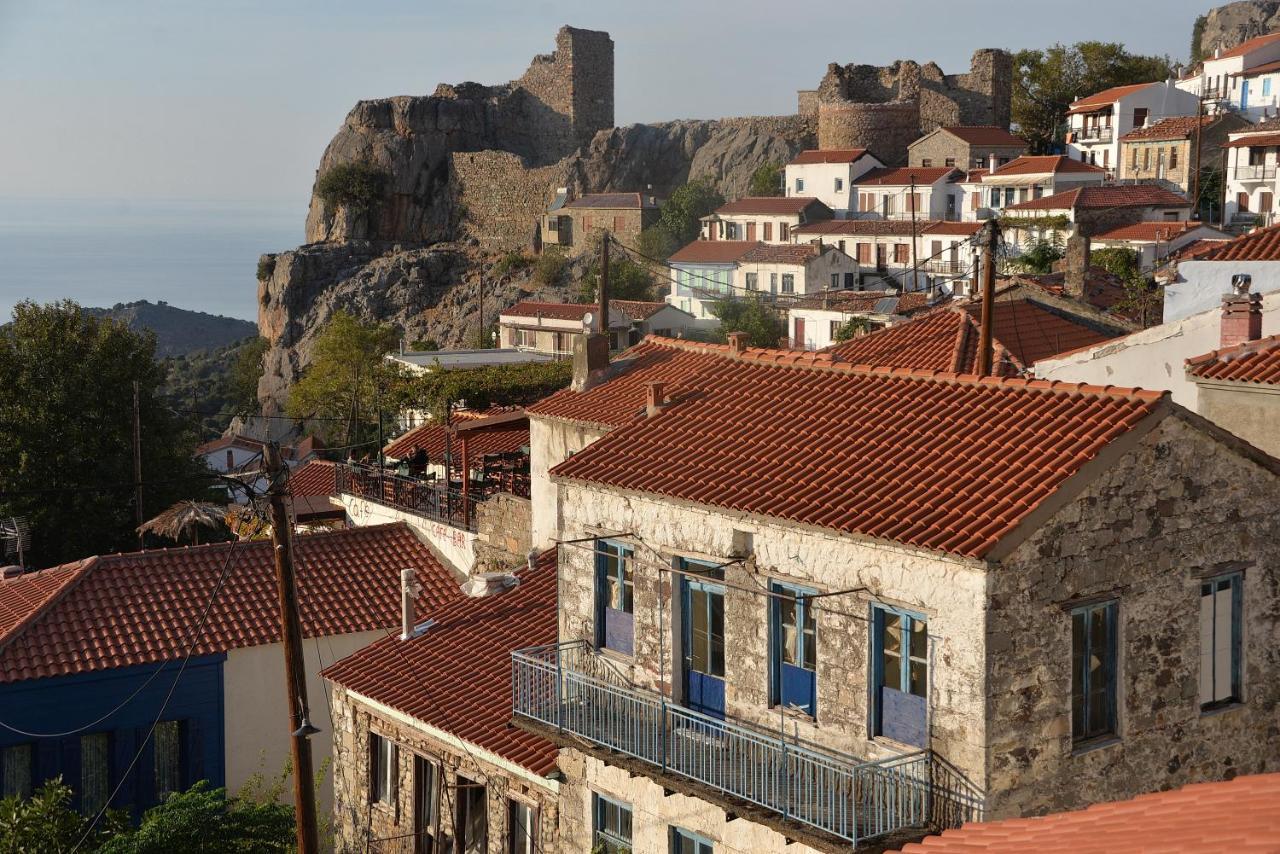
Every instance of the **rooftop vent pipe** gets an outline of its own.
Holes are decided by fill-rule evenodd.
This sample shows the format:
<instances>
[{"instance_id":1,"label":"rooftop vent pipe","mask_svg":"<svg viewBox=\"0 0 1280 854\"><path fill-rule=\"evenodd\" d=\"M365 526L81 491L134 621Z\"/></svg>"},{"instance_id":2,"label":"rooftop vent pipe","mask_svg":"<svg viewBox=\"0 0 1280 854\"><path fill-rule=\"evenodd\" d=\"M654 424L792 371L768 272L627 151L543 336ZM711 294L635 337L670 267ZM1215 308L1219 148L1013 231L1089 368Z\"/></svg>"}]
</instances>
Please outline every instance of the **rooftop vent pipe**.
<instances>
[{"instance_id":1,"label":"rooftop vent pipe","mask_svg":"<svg viewBox=\"0 0 1280 854\"><path fill-rule=\"evenodd\" d=\"M513 588L519 584L519 580L515 575L508 572L491 572L472 575L462 586L463 594L475 598L481 598L500 595Z\"/></svg>"}]
</instances>

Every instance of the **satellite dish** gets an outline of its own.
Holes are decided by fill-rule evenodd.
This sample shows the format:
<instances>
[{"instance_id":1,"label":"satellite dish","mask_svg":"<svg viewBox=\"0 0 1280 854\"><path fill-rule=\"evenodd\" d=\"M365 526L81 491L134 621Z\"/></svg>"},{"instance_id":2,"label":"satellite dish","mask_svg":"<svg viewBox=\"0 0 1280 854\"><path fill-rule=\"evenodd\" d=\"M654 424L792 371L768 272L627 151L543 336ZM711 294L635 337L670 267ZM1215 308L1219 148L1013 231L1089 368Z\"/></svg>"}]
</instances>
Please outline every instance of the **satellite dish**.
<instances>
[{"instance_id":1,"label":"satellite dish","mask_svg":"<svg viewBox=\"0 0 1280 854\"><path fill-rule=\"evenodd\" d=\"M585 330L589 331L593 329L595 318L593 312L588 312L583 315L582 323Z\"/></svg>"}]
</instances>

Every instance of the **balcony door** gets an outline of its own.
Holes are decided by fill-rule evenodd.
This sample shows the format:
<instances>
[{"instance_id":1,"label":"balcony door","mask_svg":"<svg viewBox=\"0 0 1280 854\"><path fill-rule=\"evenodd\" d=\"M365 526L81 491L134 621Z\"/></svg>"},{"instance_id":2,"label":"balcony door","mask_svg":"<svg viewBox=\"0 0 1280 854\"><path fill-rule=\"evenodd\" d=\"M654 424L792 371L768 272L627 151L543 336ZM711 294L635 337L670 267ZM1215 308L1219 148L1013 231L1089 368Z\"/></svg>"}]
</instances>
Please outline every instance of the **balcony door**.
<instances>
[{"instance_id":1,"label":"balcony door","mask_svg":"<svg viewBox=\"0 0 1280 854\"><path fill-rule=\"evenodd\" d=\"M872 721L874 733L905 744L921 747L926 745L927 725L928 662L927 623L921 615L877 605L873 610L873 696Z\"/></svg>"},{"instance_id":2,"label":"balcony door","mask_svg":"<svg viewBox=\"0 0 1280 854\"><path fill-rule=\"evenodd\" d=\"M682 609L683 679L685 704L695 711L721 719L725 716L724 586L715 582L723 579L723 570L717 570L710 564L681 560L681 569L690 574L682 576Z\"/></svg>"},{"instance_id":3,"label":"balcony door","mask_svg":"<svg viewBox=\"0 0 1280 854\"><path fill-rule=\"evenodd\" d=\"M812 717L816 717L816 680L817 634L816 616L812 600L805 597L817 592L809 589L774 582L770 584L771 684L771 705L802 711Z\"/></svg>"}]
</instances>

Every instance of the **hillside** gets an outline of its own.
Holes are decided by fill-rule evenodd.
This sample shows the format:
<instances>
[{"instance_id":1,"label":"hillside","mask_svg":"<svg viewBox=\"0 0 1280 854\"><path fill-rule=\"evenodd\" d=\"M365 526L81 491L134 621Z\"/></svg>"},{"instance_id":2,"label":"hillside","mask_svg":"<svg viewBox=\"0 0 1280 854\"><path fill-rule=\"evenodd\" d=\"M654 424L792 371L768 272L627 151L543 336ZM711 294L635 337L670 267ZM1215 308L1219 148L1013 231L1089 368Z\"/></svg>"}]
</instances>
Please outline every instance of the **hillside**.
<instances>
[{"instance_id":1,"label":"hillside","mask_svg":"<svg viewBox=\"0 0 1280 854\"><path fill-rule=\"evenodd\" d=\"M1241 0L1211 9L1204 17L1204 22L1199 33L1199 52L1201 57L1212 58L1215 49L1229 50L1247 39L1266 34L1280 29L1280 0ZM1193 39L1198 35L1193 30Z\"/></svg>"},{"instance_id":2,"label":"hillside","mask_svg":"<svg viewBox=\"0 0 1280 854\"><path fill-rule=\"evenodd\" d=\"M117 304L109 308L84 308L86 312L96 316L107 317L123 322L132 330L151 330L156 335L158 359L218 349L258 334L256 325L244 320L177 308L162 301L155 303L144 301Z\"/></svg>"}]
</instances>

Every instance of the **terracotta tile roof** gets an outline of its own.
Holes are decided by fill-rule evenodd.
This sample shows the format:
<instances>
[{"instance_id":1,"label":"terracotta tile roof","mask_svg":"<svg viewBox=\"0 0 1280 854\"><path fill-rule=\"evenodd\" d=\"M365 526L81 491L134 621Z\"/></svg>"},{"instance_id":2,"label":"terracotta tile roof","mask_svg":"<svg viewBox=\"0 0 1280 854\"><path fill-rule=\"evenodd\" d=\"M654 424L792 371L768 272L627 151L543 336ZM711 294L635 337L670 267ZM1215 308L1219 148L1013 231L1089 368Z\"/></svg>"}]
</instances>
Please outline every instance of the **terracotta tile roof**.
<instances>
[{"instance_id":1,"label":"terracotta tile roof","mask_svg":"<svg viewBox=\"0 0 1280 854\"><path fill-rule=\"evenodd\" d=\"M1082 810L1037 817L967 824L901 847L898 854L982 854L986 852L1034 852L1038 854L1115 854L1121 852L1158 852L1162 854L1201 854L1205 852L1248 852L1272 854L1280 850L1280 773L1239 776L1229 781L1192 784L1174 790L1141 795L1131 800L1096 804Z\"/></svg>"},{"instance_id":2,"label":"terracotta tile roof","mask_svg":"<svg viewBox=\"0 0 1280 854\"><path fill-rule=\"evenodd\" d=\"M596 309L596 303L555 303L524 300L501 311L499 315L517 317L542 317L556 320L581 321L586 314ZM610 300L610 308L622 312L633 320L642 320L668 306L666 302L653 302L626 300Z\"/></svg>"},{"instance_id":3,"label":"terracotta tile roof","mask_svg":"<svg viewBox=\"0 0 1280 854\"><path fill-rule=\"evenodd\" d=\"M0 579L0 642L43 610L45 606L88 569L95 559L91 558L79 562L37 572L28 573L9 579Z\"/></svg>"},{"instance_id":4,"label":"terracotta tile roof","mask_svg":"<svg viewBox=\"0 0 1280 854\"><path fill-rule=\"evenodd\" d=\"M852 181L854 186L910 186L914 175L914 182L918 185L930 185L958 171L952 167L882 167L871 170Z\"/></svg>"},{"instance_id":5,"label":"terracotta tile roof","mask_svg":"<svg viewBox=\"0 0 1280 854\"><path fill-rule=\"evenodd\" d=\"M969 236L976 234L981 231L986 223L980 222L968 222L944 221L943 222L927 223L923 233Z\"/></svg>"},{"instance_id":6,"label":"terracotta tile roof","mask_svg":"<svg viewBox=\"0 0 1280 854\"><path fill-rule=\"evenodd\" d=\"M819 248L809 243L799 244L761 244L749 251L740 259L740 263L772 263L801 265L805 264L819 253Z\"/></svg>"},{"instance_id":7,"label":"terracotta tile roof","mask_svg":"<svg viewBox=\"0 0 1280 854\"><path fill-rule=\"evenodd\" d=\"M977 370L980 317L980 304L969 302L947 306L910 321L832 346L827 350L845 361L867 365L971 373ZM1029 368L1037 361L1061 352L1115 338L1119 331L1106 331L1027 299L997 299L994 305L992 331L997 372L1006 376L1014 376Z\"/></svg>"},{"instance_id":8,"label":"terracotta tile roof","mask_svg":"<svg viewBox=\"0 0 1280 854\"><path fill-rule=\"evenodd\" d=\"M793 229L793 233L800 235L840 234L845 235L910 235L912 231L912 223L908 220L854 219L830 220L802 225ZM929 222L917 222L916 228L921 229L930 224Z\"/></svg>"},{"instance_id":9,"label":"terracotta tile roof","mask_svg":"<svg viewBox=\"0 0 1280 854\"><path fill-rule=\"evenodd\" d=\"M749 251L759 245L759 241L736 241L698 240L688 244L675 252L668 259L668 263L700 263L733 264Z\"/></svg>"},{"instance_id":10,"label":"terracotta tile roof","mask_svg":"<svg viewBox=\"0 0 1280 854\"><path fill-rule=\"evenodd\" d=\"M1030 156L1024 155L1013 160L984 175L983 180L997 181L1001 177L1016 175L1039 174L1079 173L1097 174L1101 178L1107 170L1062 155L1052 156Z\"/></svg>"},{"instance_id":11,"label":"terracotta tile roof","mask_svg":"<svg viewBox=\"0 0 1280 854\"><path fill-rule=\"evenodd\" d=\"M1114 87L1080 98L1069 107L1068 114L1091 111L1109 106L1124 97L1159 83L1151 82Z\"/></svg>"},{"instance_id":12,"label":"terracotta tile roof","mask_svg":"<svg viewBox=\"0 0 1280 854\"><path fill-rule=\"evenodd\" d=\"M52 568L22 579L24 585L36 585L47 572L54 578L46 583L61 585L58 596L32 601L23 624L0 635L0 683L175 660L185 652L188 632L210 597L232 547L233 566L192 654L199 657L278 641L279 613L271 542L251 541L101 556L74 565ZM423 591L418 600L419 608L435 608L461 596L456 578L403 523L297 536L295 550L303 633L308 638L382 629L399 621L401 568L416 567ZM0 595L9 600L7 584Z\"/></svg>"},{"instance_id":13,"label":"terracotta tile roof","mask_svg":"<svg viewBox=\"0 0 1280 854\"><path fill-rule=\"evenodd\" d=\"M935 372L872 368L834 361L833 354L751 349L734 358L723 348L665 339L648 339L645 346L704 354L697 367L667 386L672 405L654 417L635 417L552 469L553 477L593 483L873 537L964 556L981 557L1102 448L1154 412L1166 394L1033 380L968 377Z\"/></svg>"},{"instance_id":14,"label":"terracotta tile roof","mask_svg":"<svg viewBox=\"0 0 1280 854\"><path fill-rule=\"evenodd\" d=\"M1224 143L1222 147L1228 148L1237 147L1260 147L1280 145L1280 132L1269 132L1265 133L1255 133L1232 139Z\"/></svg>"},{"instance_id":15,"label":"terracotta tile roof","mask_svg":"<svg viewBox=\"0 0 1280 854\"><path fill-rule=\"evenodd\" d=\"M1183 246L1173 254L1179 260L1198 260L1204 255L1215 249L1220 247L1229 242L1231 238L1225 237L1221 238L1203 238L1197 239Z\"/></svg>"},{"instance_id":16,"label":"terracotta tile roof","mask_svg":"<svg viewBox=\"0 0 1280 854\"><path fill-rule=\"evenodd\" d=\"M1242 55L1271 43L1280 38L1280 32L1274 32L1246 40L1232 49L1223 52L1217 57L1206 57L1207 60L1215 58L1217 59L1233 57Z\"/></svg>"},{"instance_id":17,"label":"terracotta tile roof","mask_svg":"<svg viewBox=\"0 0 1280 854\"><path fill-rule=\"evenodd\" d=\"M1218 350L1188 359L1186 363L1188 375L1199 379L1274 386L1280 386L1280 334Z\"/></svg>"},{"instance_id":18,"label":"terracotta tile roof","mask_svg":"<svg viewBox=\"0 0 1280 854\"><path fill-rule=\"evenodd\" d=\"M336 468L333 462L322 460L314 460L289 472L289 481L290 494L295 497L320 496L337 495L336 480Z\"/></svg>"},{"instance_id":19,"label":"terracotta tile roof","mask_svg":"<svg viewBox=\"0 0 1280 854\"><path fill-rule=\"evenodd\" d=\"M789 165L824 164L839 164L856 162L868 153L866 148L855 148L853 149L812 149L802 151L792 159Z\"/></svg>"},{"instance_id":20,"label":"terracotta tile roof","mask_svg":"<svg viewBox=\"0 0 1280 854\"><path fill-rule=\"evenodd\" d=\"M725 215L752 214L781 215L794 215L814 206L825 212L827 217L831 216L831 210L815 197L744 197L727 203L715 211L716 214Z\"/></svg>"},{"instance_id":21,"label":"terracotta tile roof","mask_svg":"<svg viewBox=\"0 0 1280 854\"><path fill-rule=\"evenodd\" d=\"M1157 185L1134 185L1109 185L1080 187L1009 206L1005 211L1038 210L1080 210L1127 207L1173 207L1190 208L1190 201Z\"/></svg>"},{"instance_id":22,"label":"terracotta tile roof","mask_svg":"<svg viewBox=\"0 0 1280 854\"><path fill-rule=\"evenodd\" d=\"M1194 259L1198 261L1273 261L1280 260L1280 224L1259 229L1198 253Z\"/></svg>"},{"instance_id":23,"label":"terracotta tile roof","mask_svg":"<svg viewBox=\"0 0 1280 854\"><path fill-rule=\"evenodd\" d=\"M1125 241L1146 242L1168 241L1189 231L1204 226L1203 222L1189 221L1168 222L1158 221L1149 221L1121 226L1094 234L1092 239L1096 241Z\"/></svg>"},{"instance_id":24,"label":"terracotta tile roof","mask_svg":"<svg viewBox=\"0 0 1280 854\"><path fill-rule=\"evenodd\" d=\"M1240 72L1233 73L1231 76L1249 77L1273 72L1280 71L1280 61L1273 61L1248 68Z\"/></svg>"},{"instance_id":25,"label":"terracotta tile roof","mask_svg":"<svg viewBox=\"0 0 1280 854\"><path fill-rule=\"evenodd\" d=\"M643 321L669 306L667 302L655 302L632 300L609 300L610 308L620 311L633 321Z\"/></svg>"},{"instance_id":26,"label":"terracotta tile roof","mask_svg":"<svg viewBox=\"0 0 1280 854\"><path fill-rule=\"evenodd\" d=\"M397 635L376 642L322 671L333 682L502 757L542 776L554 771L558 750L551 742L511 725L511 652L523 648L557 642L556 551L551 548L538 556L533 568L519 571L520 584L500 595L477 598L464 597L418 614L420 620L434 620L422 635L402 642Z\"/></svg>"},{"instance_id":27,"label":"terracotta tile roof","mask_svg":"<svg viewBox=\"0 0 1280 854\"><path fill-rule=\"evenodd\" d=\"M884 313L891 314L909 315L929 307L929 295L920 291L901 294L895 291L832 291L821 294L815 294L799 297L789 303L789 309L823 309L851 313L856 312L873 313L879 303L890 299L894 300L893 308Z\"/></svg>"},{"instance_id":28,"label":"terracotta tile roof","mask_svg":"<svg viewBox=\"0 0 1280 854\"><path fill-rule=\"evenodd\" d=\"M455 423L454 454L460 453L459 436L466 435L469 456L478 466L484 454L517 452L531 444L527 417L512 420L504 420L492 426L485 426L478 420L459 426ZM384 453L388 457L398 460L407 459L420 448L426 451L429 461L442 464L446 446L444 425L432 422L409 431L385 447Z\"/></svg>"},{"instance_id":29,"label":"terracotta tile roof","mask_svg":"<svg viewBox=\"0 0 1280 854\"><path fill-rule=\"evenodd\" d=\"M229 448L237 448L257 452L263 450L263 443L259 441L236 435L238 436L224 436L199 445L195 450L196 455L205 455Z\"/></svg>"},{"instance_id":30,"label":"terracotta tile roof","mask_svg":"<svg viewBox=\"0 0 1280 854\"><path fill-rule=\"evenodd\" d=\"M942 130L971 145L992 146L1027 146L1026 141L1014 135L1007 130L997 126L943 126Z\"/></svg>"},{"instance_id":31,"label":"terracotta tile roof","mask_svg":"<svg viewBox=\"0 0 1280 854\"><path fill-rule=\"evenodd\" d=\"M603 193L599 194L585 194L578 198L565 203L564 208L581 208L636 209L644 207L657 207L646 201L641 193Z\"/></svg>"},{"instance_id":32,"label":"terracotta tile roof","mask_svg":"<svg viewBox=\"0 0 1280 854\"><path fill-rule=\"evenodd\" d=\"M1220 117L1207 115L1202 117L1188 116L1165 118L1148 127L1137 128L1120 137L1120 141L1165 141L1190 139L1194 134L1198 123L1202 129L1215 123Z\"/></svg>"}]
</instances>

